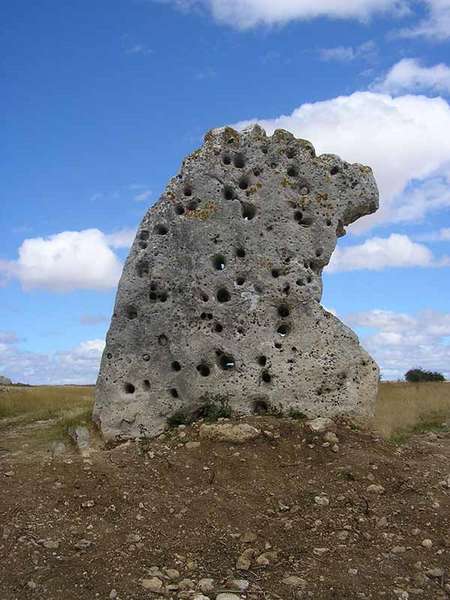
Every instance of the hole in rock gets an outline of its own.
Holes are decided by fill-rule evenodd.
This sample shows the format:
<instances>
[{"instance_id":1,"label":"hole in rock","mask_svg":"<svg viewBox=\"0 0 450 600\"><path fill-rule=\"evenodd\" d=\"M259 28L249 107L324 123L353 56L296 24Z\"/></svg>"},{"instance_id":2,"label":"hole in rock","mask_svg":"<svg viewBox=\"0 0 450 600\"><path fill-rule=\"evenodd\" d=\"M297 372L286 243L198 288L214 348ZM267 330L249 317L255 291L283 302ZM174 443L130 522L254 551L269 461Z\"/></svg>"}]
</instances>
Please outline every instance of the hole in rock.
<instances>
[{"instance_id":1,"label":"hole in rock","mask_svg":"<svg viewBox=\"0 0 450 600\"><path fill-rule=\"evenodd\" d=\"M112 358L112 353L107 353L107 358L110 359Z\"/></svg>"},{"instance_id":2,"label":"hole in rock","mask_svg":"<svg viewBox=\"0 0 450 600\"><path fill-rule=\"evenodd\" d=\"M289 166L287 170L287 175L291 177L296 177L298 176L298 172L297 168L293 166Z\"/></svg>"},{"instance_id":3,"label":"hole in rock","mask_svg":"<svg viewBox=\"0 0 450 600\"><path fill-rule=\"evenodd\" d=\"M212 261L214 268L214 269L219 270L221 271L225 269L226 264L225 259L223 255L217 255L213 257Z\"/></svg>"},{"instance_id":4,"label":"hole in rock","mask_svg":"<svg viewBox=\"0 0 450 600\"><path fill-rule=\"evenodd\" d=\"M172 388L169 390L172 397L174 398L178 398L179 396L178 392L176 388Z\"/></svg>"},{"instance_id":5,"label":"hole in rock","mask_svg":"<svg viewBox=\"0 0 450 600\"><path fill-rule=\"evenodd\" d=\"M327 219L326 221L326 225L329 226L333 225L332 224L332 220L331 219Z\"/></svg>"},{"instance_id":6,"label":"hole in rock","mask_svg":"<svg viewBox=\"0 0 450 600\"><path fill-rule=\"evenodd\" d=\"M282 348L282 344L278 343L275 343L274 345L276 349L277 349L281 350Z\"/></svg>"},{"instance_id":7,"label":"hole in rock","mask_svg":"<svg viewBox=\"0 0 450 600\"><path fill-rule=\"evenodd\" d=\"M226 288L220 288L217 293L217 299L220 303L224 303L229 301L230 299L230 294Z\"/></svg>"},{"instance_id":8,"label":"hole in rock","mask_svg":"<svg viewBox=\"0 0 450 600\"><path fill-rule=\"evenodd\" d=\"M189 202L187 207L189 211L195 211L198 205L199 201L195 199L194 199Z\"/></svg>"},{"instance_id":9,"label":"hole in rock","mask_svg":"<svg viewBox=\"0 0 450 600\"><path fill-rule=\"evenodd\" d=\"M253 402L253 413L257 415L264 415L268 413L269 408L268 404L265 400L259 399L258 399Z\"/></svg>"},{"instance_id":10,"label":"hole in rock","mask_svg":"<svg viewBox=\"0 0 450 600\"><path fill-rule=\"evenodd\" d=\"M295 157L296 155L296 149L294 148L287 148L286 153L287 158L291 159Z\"/></svg>"},{"instance_id":11,"label":"hole in rock","mask_svg":"<svg viewBox=\"0 0 450 600\"><path fill-rule=\"evenodd\" d=\"M242 286L245 282L245 278L243 277L239 277L236 279L236 283L238 286Z\"/></svg>"},{"instance_id":12,"label":"hole in rock","mask_svg":"<svg viewBox=\"0 0 450 600\"><path fill-rule=\"evenodd\" d=\"M245 165L245 160L244 156L240 153L236 153L234 157L234 166L238 168L243 168Z\"/></svg>"},{"instance_id":13,"label":"hole in rock","mask_svg":"<svg viewBox=\"0 0 450 600\"><path fill-rule=\"evenodd\" d=\"M285 304L283 304L278 307L278 313L280 317L285 318L289 316L290 312L289 307Z\"/></svg>"},{"instance_id":14,"label":"hole in rock","mask_svg":"<svg viewBox=\"0 0 450 600\"><path fill-rule=\"evenodd\" d=\"M146 390L149 390L151 388L150 381L147 379L143 381L143 385Z\"/></svg>"},{"instance_id":15,"label":"hole in rock","mask_svg":"<svg viewBox=\"0 0 450 600\"><path fill-rule=\"evenodd\" d=\"M210 369L208 365L203 363L201 363L201 364L197 366L197 370L200 374L201 376L206 377L210 375Z\"/></svg>"},{"instance_id":16,"label":"hole in rock","mask_svg":"<svg viewBox=\"0 0 450 600\"><path fill-rule=\"evenodd\" d=\"M143 354L142 359L147 362L150 360L150 355L148 354Z\"/></svg>"},{"instance_id":17,"label":"hole in rock","mask_svg":"<svg viewBox=\"0 0 450 600\"><path fill-rule=\"evenodd\" d=\"M136 318L138 314L136 307L132 306L134 305L129 305L126 310L127 318L131 320Z\"/></svg>"},{"instance_id":18,"label":"hole in rock","mask_svg":"<svg viewBox=\"0 0 450 600\"><path fill-rule=\"evenodd\" d=\"M224 154L222 158L223 164L228 165L232 164L231 163L231 158L229 154Z\"/></svg>"},{"instance_id":19,"label":"hole in rock","mask_svg":"<svg viewBox=\"0 0 450 600\"><path fill-rule=\"evenodd\" d=\"M250 183L248 177L242 177L239 181L239 188L243 190L249 189L248 188Z\"/></svg>"},{"instance_id":20,"label":"hole in rock","mask_svg":"<svg viewBox=\"0 0 450 600\"><path fill-rule=\"evenodd\" d=\"M232 200L235 198L235 194L233 188L230 186L225 186L223 191L224 197L227 200Z\"/></svg>"},{"instance_id":21,"label":"hole in rock","mask_svg":"<svg viewBox=\"0 0 450 600\"><path fill-rule=\"evenodd\" d=\"M155 228L155 232L159 235L165 235L168 233L168 229L166 225L162 224L158 224Z\"/></svg>"},{"instance_id":22,"label":"hole in rock","mask_svg":"<svg viewBox=\"0 0 450 600\"><path fill-rule=\"evenodd\" d=\"M234 358L230 355L224 354L222 354L219 359L219 365L221 369L226 370L232 370L235 366L235 362Z\"/></svg>"},{"instance_id":23,"label":"hole in rock","mask_svg":"<svg viewBox=\"0 0 450 600\"><path fill-rule=\"evenodd\" d=\"M261 174L261 169L260 169L256 167L253 170L253 172L255 176L255 177L259 177Z\"/></svg>"},{"instance_id":24,"label":"hole in rock","mask_svg":"<svg viewBox=\"0 0 450 600\"><path fill-rule=\"evenodd\" d=\"M200 295L202 301L204 302L208 302L209 298L209 297L206 293L202 292Z\"/></svg>"},{"instance_id":25,"label":"hole in rock","mask_svg":"<svg viewBox=\"0 0 450 600\"><path fill-rule=\"evenodd\" d=\"M147 242L140 241L139 243L139 247L142 249L146 249L148 245Z\"/></svg>"},{"instance_id":26,"label":"hole in rock","mask_svg":"<svg viewBox=\"0 0 450 600\"><path fill-rule=\"evenodd\" d=\"M267 357L263 355L262 355L257 358L258 365L265 367L267 363Z\"/></svg>"},{"instance_id":27,"label":"hole in rock","mask_svg":"<svg viewBox=\"0 0 450 600\"><path fill-rule=\"evenodd\" d=\"M242 248L237 248L236 251L236 256L240 258L244 258L246 254L244 249Z\"/></svg>"},{"instance_id":28,"label":"hole in rock","mask_svg":"<svg viewBox=\"0 0 450 600\"><path fill-rule=\"evenodd\" d=\"M135 387L133 384L129 383L125 383L124 385L124 389L125 393L129 394L133 394L135 391Z\"/></svg>"},{"instance_id":29,"label":"hole in rock","mask_svg":"<svg viewBox=\"0 0 450 600\"><path fill-rule=\"evenodd\" d=\"M223 327L220 323L216 323L214 327L215 331L219 333L221 333L223 331Z\"/></svg>"},{"instance_id":30,"label":"hole in rock","mask_svg":"<svg viewBox=\"0 0 450 600\"><path fill-rule=\"evenodd\" d=\"M241 208L242 206L242 217L247 221L251 220L255 217L256 213L256 208L254 205L247 203L242 203Z\"/></svg>"},{"instance_id":31,"label":"hole in rock","mask_svg":"<svg viewBox=\"0 0 450 600\"><path fill-rule=\"evenodd\" d=\"M289 332L289 328L286 324L282 324L277 328L277 332L280 336L285 337Z\"/></svg>"},{"instance_id":32,"label":"hole in rock","mask_svg":"<svg viewBox=\"0 0 450 600\"><path fill-rule=\"evenodd\" d=\"M181 204L177 204L175 207L175 211L177 215L183 215L185 213L185 209L184 208Z\"/></svg>"},{"instance_id":33,"label":"hole in rock","mask_svg":"<svg viewBox=\"0 0 450 600\"><path fill-rule=\"evenodd\" d=\"M148 230L141 230L139 234L139 238L142 240L147 240L149 238L149 234Z\"/></svg>"},{"instance_id":34,"label":"hole in rock","mask_svg":"<svg viewBox=\"0 0 450 600\"><path fill-rule=\"evenodd\" d=\"M158 296L158 294L156 292L152 291L149 293L149 297L150 301L155 302L157 300Z\"/></svg>"},{"instance_id":35,"label":"hole in rock","mask_svg":"<svg viewBox=\"0 0 450 600\"><path fill-rule=\"evenodd\" d=\"M320 257L323 253L323 248L318 248L315 253L316 255L316 257Z\"/></svg>"},{"instance_id":36,"label":"hole in rock","mask_svg":"<svg viewBox=\"0 0 450 600\"><path fill-rule=\"evenodd\" d=\"M271 270L272 277L277 278L280 276L280 271L277 269L272 269L272 272Z\"/></svg>"},{"instance_id":37,"label":"hole in rock","mask_svg":"<svg viewBox=\"0 0 450 600\"><path fill-rule=\"evenodd\" d=\"M340 169L339 168L337 165L334 165L330 170L330 174L333 175L334 175L338 174Z\"/></svg>"},{"instance_id":38,"label":"hole in rock","mask_svg":"<svg viewBox=\"0 0 450 600\"><path fill-rule=\"evenodd\" d=\"M162 334L158 337L158 341L159 345L164 346L166 346L168 342L168 339L166 335Z\"/></svg>"},{"instance_id":39,"label":"hole in rock","mask_svg":"<svg viewBox=\"0 0 450 600\"><path fill-rule=\"evenodd\" d=\"M190 185L186 185L184 188L184 195L188 197L192 196L192 187Z\"/></svg>"},{"instance_id":40,"label":"hole in rock","mask_svg":"<svg viewBox=\"0 0 450 600\"><path fill-rule=\"evenodd\" d=\"M294 219L302 226L306 227L312 225L313 221L312 218L305 215L300 211L295 211L294 215Z\"/></svg>"},{"instance_id":41,"label":"hole in rock","mask_svg":"<svg viewBox=\"0 0 450 600\"><path fill-rule=\"evenodd\" d=\"M267 370L264 370L261 375L262 381L265 383L271 383L272 378L270 374Z\"/></svg>"},{"instance_id":42,"label":"hole in rock","mask_svg":"<svg viewBox=\"0 0 450 600\"><path fill-rule=\"evenodd\" d=\"M173 361L171 365L172 370L177 371L177 372L181 370L181 364L177 361Z\"/></svg>"},{"instance_id":43,"label":"hole in rock","mask_svg":"<svg viewBox=\"0 0 450 600\"><path fill-rule=\"evenodd\" d=\"M149 265L148 261L144 260L140 260L136 265L136 271L138 276L141 277L149 273Z\"/></svg>"},{"instance_id":44,"label":"hole in rock","mask_svg":"<svg viewBox=\"0 0 450 600\"><path fill-rule=\"evenodd\" d=\"M305 282L301 279L297 279L296 284L299 286L304 286L305 284Z\"/></svg>"}]
</instances>

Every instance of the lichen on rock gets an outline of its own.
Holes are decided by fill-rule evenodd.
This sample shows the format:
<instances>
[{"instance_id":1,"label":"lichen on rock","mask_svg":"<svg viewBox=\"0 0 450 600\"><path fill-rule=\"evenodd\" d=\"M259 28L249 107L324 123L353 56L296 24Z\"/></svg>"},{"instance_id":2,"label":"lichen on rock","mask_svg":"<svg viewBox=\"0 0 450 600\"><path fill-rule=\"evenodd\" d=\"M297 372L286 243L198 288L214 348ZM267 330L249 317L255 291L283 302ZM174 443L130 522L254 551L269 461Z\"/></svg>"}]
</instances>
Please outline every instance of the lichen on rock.
<instances>
[{"instance_id":1,"label":"lichen on rock","mask_svg":"<svg viewBox=\"0 0 450 600\"><path fill-rule=\"evenodd\" d=\"M313 145L279 129L270 137L257 125L240 133L230 128L209 131L202 147L184 160L180 173L170 181L160 200L147 212L139 228L121 278L97 385L94 415L107 439L157 435L166 427L167 419L177 411L201 416L203 406L215 395L225 399L235 415L300 411L309 417L345 414L366 417L372 413L377 391L378 367L360 345L355 334L321 306L322 273L347 225L378 208L378 191L370 168L345 162L333 155L316 156Z\"/></svg>"}]
</instances>

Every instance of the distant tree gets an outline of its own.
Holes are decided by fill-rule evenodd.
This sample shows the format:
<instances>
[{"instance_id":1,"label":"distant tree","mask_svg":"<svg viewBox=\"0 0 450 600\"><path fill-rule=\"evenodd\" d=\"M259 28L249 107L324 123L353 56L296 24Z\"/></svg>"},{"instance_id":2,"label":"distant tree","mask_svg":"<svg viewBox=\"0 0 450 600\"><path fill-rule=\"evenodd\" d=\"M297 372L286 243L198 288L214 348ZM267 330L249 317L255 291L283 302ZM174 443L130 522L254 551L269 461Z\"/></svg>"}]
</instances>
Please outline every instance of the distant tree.
<instances>
[{"instance_id":1,"label":"distant tree","mask_svg":"<svg viewBox=\"0 0 450 600\"><path fill-rule=\"evenodd\" d=\"M445 381L444 375L440 373L426 370L419 368L414 368L406 372L405 377L406 382L440 382Z\"/></svg>"}]
</instances>

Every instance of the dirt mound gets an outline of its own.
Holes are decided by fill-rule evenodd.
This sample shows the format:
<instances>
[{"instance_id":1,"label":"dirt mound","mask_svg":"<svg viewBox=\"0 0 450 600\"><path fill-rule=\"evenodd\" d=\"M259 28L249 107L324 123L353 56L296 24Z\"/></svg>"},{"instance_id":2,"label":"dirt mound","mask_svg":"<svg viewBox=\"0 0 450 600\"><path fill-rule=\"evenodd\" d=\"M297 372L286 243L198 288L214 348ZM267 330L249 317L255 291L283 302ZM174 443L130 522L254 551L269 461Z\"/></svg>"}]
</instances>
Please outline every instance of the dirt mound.
<instances>
[{"instance_id":1,"label":"dirt mound","mask_svg":"<svg viewBox=\"0 0 450 600\"><path fill-rule=\"evenodd\" d=\"M175 429L154 440L128 444L93 453L88 459L73 453L60 456L0 453L0 600L23 598L85 600L98 598L128 600L167 598L272 600L302 598L325 599L442 599L450 597L448 578L450 563L450 434L421 434L400 447L384 442L368 432L357 431L344 422L316 433L301 421L258 416L243 421L260 432L240 445L200 435L201 423Z\"/></svg>"}]
</instances>

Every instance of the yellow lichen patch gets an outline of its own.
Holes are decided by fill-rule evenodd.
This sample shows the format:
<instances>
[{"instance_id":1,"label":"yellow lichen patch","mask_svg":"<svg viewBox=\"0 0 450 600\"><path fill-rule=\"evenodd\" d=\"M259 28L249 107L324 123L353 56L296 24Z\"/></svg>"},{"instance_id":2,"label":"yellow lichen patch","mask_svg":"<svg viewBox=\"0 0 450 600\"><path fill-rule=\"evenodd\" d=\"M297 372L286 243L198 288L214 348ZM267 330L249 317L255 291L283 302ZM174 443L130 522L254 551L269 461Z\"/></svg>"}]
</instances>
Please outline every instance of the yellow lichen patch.
<instances>
[{"instance_id":1,"label":"yellow lichen patch","mask_svg":"<svg viewBox=\"0 0 450 600\"><path fill-rule=\"evenodd\" d=\"M186 213L186 217L191 219L195 219L199 220L204 221L208 219L217 212L218 208L217 204L213 202L205 202L194 210L188 211Z\"/></svg>"}]
</instances>

